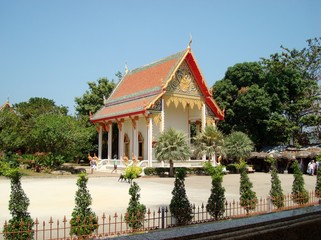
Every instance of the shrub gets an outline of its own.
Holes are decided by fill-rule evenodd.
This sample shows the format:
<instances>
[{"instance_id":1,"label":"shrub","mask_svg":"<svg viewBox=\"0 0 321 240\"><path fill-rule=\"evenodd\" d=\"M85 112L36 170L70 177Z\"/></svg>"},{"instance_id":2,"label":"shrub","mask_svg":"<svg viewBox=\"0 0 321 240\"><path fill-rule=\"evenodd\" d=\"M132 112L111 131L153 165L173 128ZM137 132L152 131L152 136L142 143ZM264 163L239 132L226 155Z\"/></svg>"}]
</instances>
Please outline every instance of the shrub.
<instances>
[{"instance_id":1,"label":"shrub","mask_svg":"<svg viewBox=\"0 0 321 240\"><path fill-rule=\"evenodd\" d=\"M169 168L157 168L155 169L158 176L163 177L164 177L166 172L169 173Z\"/></svg>"},{"instance_id":2,"label":"shrub","mask_svg":"<svg viewBox=\"0 0 321 240\"><path fill-rule=\"evenodd\" d=\"M140 188L138 184L135 182L133 182L129 190L129 193L131 196L129 203L129 205L126 212L125 219L126 223L133 229L139 229L143 226L144 216L145 218L146 209L145 205L144 205L139 202L140 196L139 191L140 193Z\"/></svg>"},{"instance_id":3,"label":"shrub","mask_svg":"<svg viewBox=\"0 0 321 240\"><path fill-rule=\"evenodd\" d=\"M318 166L317 173L317 178L316 182L315 193L317 197L321 197L321 163L319 159L317 159L319 167Z\"/></svg>"},{"instance_id":4,"label":"shrub","mask_svg":"<svg viewBox=\"0 0 321 240\"><path fill-rule=\"evenodd\" d=\"M142 168L138 166L132 165L134 166L130 166L126 167L125 172L125 178L131 180L138 178L139 176L142 172Z\"/></svg>"},{"instance_id":5,"label":"shrub","mask_svg":"<svg viewBox=\"0 0 321 240\"><path fill-rule=\"evenodd\" d=\"M144 170L145 175L150 176L157 175L155 168L150 167L146 167Z\"/></svg>"},{"instance_id":6,"label":"shrub","mask_svg":"<svg viewBox=\"0 0 321 240\"><path fill-rule=\"evenodd\" d=\"M270 194L271 200L274 206L278 207L276 208L280 208L284 207L284 196L282 188L280 179L279 179L275 163L275 159L271 157L269 157L267 161L270 163L271 163L271 187Z\"/></svg>"},{"instance_id":7,"label":"shrub","mask_svg":"<svg viewBox=\"0 0 321 240\"><path fill-rule=\"evenodd\" d=\"M239 165L239 168L241 172L240 179L240 205L246 210L247 214L248 214L250 210L254 210L256 206L257 200L256 193L252 190L253 186L252 182L250 180L246 171L246 163L243 161L241 161Z\"/></svg>"},{"instance_id":8,"label":"shrub","mask_svg":"<svg viewBox=\"0 0 321 240\"><path fill-rule=\"evenodd\" d=\"M76 205L72 213L72 217L70 222L71 226L71 233L81 238L85 238L89 235L96 229L98 228L96 214L91 210L90 206L92 202L92 198L87 187L88 177L84 173L79 175L77 182L78 189L76 192L75 201Z\"/></svg>"},{"instance_id":9,"label":"shrub","mask_svg":"<svg viewBox=\"0 0 321 240\"><path fill-rule=\"evenodd\" d=\"M3 231L4 233L4 238L7 240L14 240L18 239L20 240L29 239L33 239L34 231L32 230L34 223L27 210L30 203L28 198L23 190L21 186L21 173L16 169L11 169L6 172L6 176L11 179L11 191L9 203L9 210L12 216L8 223L4 225Z\"/></svg>"},{"instance_id":10,"label":"shrub","mask_svg":"<svg viewBox=\"0 0 321 240\"><path fill-rule=\"evenodd\" d=\"M237 164L228 164L226 168L226 170L227 170L231 173L238 173L239 171Z\"/></svg>"},{"instance_id":11,"label":"shrub","mask_svg":"<svg viewBox=\"0 0 321 240\"><path fill-rule=\"evenodd\" d=\"M304 187L304 181L303 174L300 169L300 167L297 161L295 160L292 166L293 166L293 172L294 180L292 186L292 198L295 203L302 204L307 203L309 199L309 196L307 191Z\"/></svg>"},{"instance_id":12,"label":"shrub","mask_svg":"<svg viewBox=\"0 0 321 240\"><path fill-rule=\"evenodd\" d=\"M192 206L189 201L186 194L185 186L184 182L185 180L186 172L184 168L180 168L176 169L176 175L175 179L174 188L172 192L172 198L169 207L172 214L176 219L178 225L183 225L188 224L189 220L190 222L192 218Z\"/></svg>"},{"instance_id":13,"label":"shrub","mask_svg":"<svg viewBox=\"0 0 321 240\"><path fill-rule=\"evenodd\" d=\"M211 194L209 198L206 206L206 210L210 213L210 215L214 217L216 220L224 214L225 210L225 200L226 202L225 193L225 189L222 185L224 173L223 172L223 167L222 165L215 167L211 165L212 167L207 166L208 169L207 172L211 173L212 181L212 183Z\"/></svg>"}]
</instances>

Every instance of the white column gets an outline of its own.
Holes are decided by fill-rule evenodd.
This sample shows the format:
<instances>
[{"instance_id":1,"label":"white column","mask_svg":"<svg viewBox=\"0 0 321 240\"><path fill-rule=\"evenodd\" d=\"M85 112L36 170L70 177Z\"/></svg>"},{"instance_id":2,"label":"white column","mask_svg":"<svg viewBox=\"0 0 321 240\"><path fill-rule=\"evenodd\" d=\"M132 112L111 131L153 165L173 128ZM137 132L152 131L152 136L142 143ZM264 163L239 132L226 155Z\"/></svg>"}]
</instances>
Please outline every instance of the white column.
<instances>
[{"instance_id":1,"label":"white column","mask_svg":"<svg viewBox=\"0 0 321 240\"><path fill-rule=\"evenodd\" d=\"M202 132L205 128L206 124L206 106L207 105L203 104L202 109Z\"/></svg>"},{"instance_id":2,"label":"white column","mask_svg":"<svg viewBox=\"0 0 321 240\"><path fill-rule=\"evenodd\" d=\"M133 138L134 143L134 147L133 151L136 157L138 158L138 133L137 128L138 127L134 128L134 138L133 136L134 140Z\"/></svg>"},{"instance_id":3,"label":"white column","mask_svg":"<svg viewBox=\"0 0 321 240\"><path fill-rule=\"evenodd\" d=\"M112 159L112 134L113 136L112 129L112 124L110 124L108 134L108 150L107 157L108 159Z\"/></svg>"},{"instance_id":4,"label":"white column","mask_svg":"<svg viewBox=\"0 0 321 240\"><path fill-rule=\"evenodd\" d=\"M98 142L98 158L101 159L102 159L102 142L103 130L102 126L99 126Z\"/></svg>"},{"instance_id":5,"label":"white column","mask_svg":"<svg viewBox=\"0 0 321 240\"><path fill-rule=\"evenodd\" d=\"M118 159L120 159L121 160L124 153L124 137L123 126L121 123L121 126L119 130L119 137L118 141L119 139Z\"/></svg>"},{"instance_id":6,"label":"white column","mask_svg":"<svg viewBox=\"0 0 321 240\"><path fill-rule=\"evenodd\" d=\"M153 118L149 117L149 121L147 131L148 138L147 140L148 162L148 166L151 167L152 167L152 144L153 128L153 124L152 119Z\"/></svg>"},{"instance_id":7,"label":"white column","mask_svg":"<svg viewBox=\"0 0 321 240\"><path fill-rule=\"evenodd\" d=\"M204 131L206 124L206 106L207 105L203 104L202 109L202 121L201 125L202 123L201 127L202 125L201 129L202 133ZM205 153L202 157L202 160L205 161L206 159L206 155Z\"/></svg>"},{"instance_id":8,"label":"white column","mask_svg":"<svg viewBox=\"0 0 321 240\"><path fill-rule=\"evenodd\" d=\"M165 113L164 111L165 107L165 103L163 98L162 100L162 104L161 119L161 123L160 132L163 132L165 128Z\"/></svg>"}]
</instances>

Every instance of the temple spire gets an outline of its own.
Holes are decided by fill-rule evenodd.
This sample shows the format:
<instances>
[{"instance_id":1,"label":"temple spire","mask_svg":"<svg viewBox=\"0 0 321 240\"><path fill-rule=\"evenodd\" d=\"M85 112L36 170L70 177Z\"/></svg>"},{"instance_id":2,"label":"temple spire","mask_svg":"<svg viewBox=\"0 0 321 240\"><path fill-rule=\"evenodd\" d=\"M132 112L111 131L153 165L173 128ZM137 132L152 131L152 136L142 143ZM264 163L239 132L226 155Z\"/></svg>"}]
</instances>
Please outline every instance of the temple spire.
<instances>
[{"instance_id":1,"label":"temple spire","mask_svg":"<svg viewBox=\"0 0 321 240\"><path fill-rule=\"evenodd\" d=\"M186 48L190 49L191 48L192 40L192 35L190 33L190 40L188 44L188 47Z\"/></svg>"},{"instance_id":2,"label":"temple spire","mask_svg":"<svg viewBox=\"0 0 321 240\"><path fill-rule=\"evenodd\" d=\"M126 76L129 71L127 64L127 61L125 64L125 74Z\"/></svg>"}]
</instances>

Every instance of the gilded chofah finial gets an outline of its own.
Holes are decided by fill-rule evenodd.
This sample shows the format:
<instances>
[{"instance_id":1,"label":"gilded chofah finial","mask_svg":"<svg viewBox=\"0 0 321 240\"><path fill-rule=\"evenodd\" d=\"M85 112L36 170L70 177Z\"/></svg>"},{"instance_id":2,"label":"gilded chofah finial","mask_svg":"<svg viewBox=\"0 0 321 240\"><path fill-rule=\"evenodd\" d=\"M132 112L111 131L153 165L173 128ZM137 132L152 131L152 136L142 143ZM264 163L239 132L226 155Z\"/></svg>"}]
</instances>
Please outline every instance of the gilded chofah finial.
<instances>
[{"instance_id":1,"label":"gilded chofah finial","mask_svg":"<svg viewBox=\"0 0 321 240\"><path fill-rule=\"evenodd\" d=\"M129 71L127 64L126 62L125 65L125 74L126 76Z\"/></svg>"},{"instance_id":2,"label":"gilded chofah finial","mask_svg":"<svg viewBox=\"0 0 321 240\"><path fill-rule=\"evenodd\" d=\"M192 35L190 33L190 40L188 44L188 47L186 48L190 49L191 48L192 40Z\"/></svg>"}]
</instances>

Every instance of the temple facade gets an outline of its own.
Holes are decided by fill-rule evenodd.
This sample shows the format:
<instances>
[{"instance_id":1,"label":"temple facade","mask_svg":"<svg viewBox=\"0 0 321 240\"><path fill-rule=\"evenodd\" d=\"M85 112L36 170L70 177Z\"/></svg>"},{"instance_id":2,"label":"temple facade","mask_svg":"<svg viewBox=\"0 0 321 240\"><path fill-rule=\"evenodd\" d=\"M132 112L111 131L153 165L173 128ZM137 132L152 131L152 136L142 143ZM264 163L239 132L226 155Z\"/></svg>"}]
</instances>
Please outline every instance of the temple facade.
<instances>
[{"instance_id":1,"label":"temple facade","mask_svg":"<svg viewBox=\"0 0 321 240\"><path fill-rule=\"evenodd\" d=\"M135 156L140 160L148 160L148 166L152 167L152 163L155 159L153 148L160 133L171 128L184 132L190 140L192 134L192 124L194 130L200 131L208 124L214 124L218 121L224 119L224 113L218 106L214 100L202 74L190 47L187 49L153 63L126 72L113 91L110 95L108 99L104 99L104 104L100 110L91 117L91 122L94 123L99 134L99 141L98 156L101 160L105 158L112 159L116 154L119 159L123 159L125 155L129 158Z\"/></svg>"}]
</instances>

